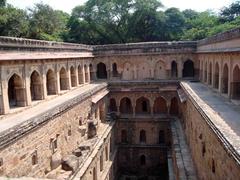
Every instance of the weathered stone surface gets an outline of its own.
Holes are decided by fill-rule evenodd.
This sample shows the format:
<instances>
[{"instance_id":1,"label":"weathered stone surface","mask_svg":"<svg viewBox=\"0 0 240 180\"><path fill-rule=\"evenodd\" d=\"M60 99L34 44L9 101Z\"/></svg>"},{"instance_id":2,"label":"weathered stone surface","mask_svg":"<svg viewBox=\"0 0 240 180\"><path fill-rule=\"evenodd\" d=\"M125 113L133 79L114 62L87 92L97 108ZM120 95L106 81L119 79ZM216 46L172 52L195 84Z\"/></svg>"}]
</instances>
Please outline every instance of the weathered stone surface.
<instances>
[{"instance_id":1,"label":"weathered stone surface","mask_svg":"<svg viewBox=\"0 0 240 180\"><path fill-rule=\"evenodd\" d=\"M74 155L68 155L64 157L63 156L62 163L62 169L66 171L71 171L75 172L77 169L79 165L79 161L78 157L77 157Z\"/></svg>"},{"instance_id":2,"label":"weathered stone surface","mask_svg":"<svg viewBox=\"0 0 240 180\"><path fill-rule=\"evenodd\" d=\"M60 152L58 152L54 153L51 157L51 170L55 169L61 165L62 156L61 156Z\"/></svg>"}]
</instances>

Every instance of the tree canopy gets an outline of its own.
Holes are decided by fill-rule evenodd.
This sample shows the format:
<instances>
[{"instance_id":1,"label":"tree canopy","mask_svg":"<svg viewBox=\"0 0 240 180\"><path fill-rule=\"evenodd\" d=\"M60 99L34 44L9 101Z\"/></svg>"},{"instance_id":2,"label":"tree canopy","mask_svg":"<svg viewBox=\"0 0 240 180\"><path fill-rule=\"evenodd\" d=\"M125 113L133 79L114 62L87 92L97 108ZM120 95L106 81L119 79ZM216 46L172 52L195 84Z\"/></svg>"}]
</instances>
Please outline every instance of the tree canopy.
<instances>
[{"instance_id":1,"label":"tree canopy","mask_svg":"<svg viewBox=\"0 0 240 180\"><path fill-rule=\"evenodd\" d=\"M217 14L210 11L199 12L189 9L182 11L174 7L165 9L163 4L158 0L89 0L83 5L75 7L70 15L60 10L55 10L48 5L41 3L37 3L32 9L22 10L14 7L6 3L6 0L0 0L0 35L4 36L23 37L36 39L62 41L89 44L107 44L152 41L192 40L199 40L230 29L240 26L240 1L232 3L229 7L225 7Z\"/></svg>"}]
</instances>

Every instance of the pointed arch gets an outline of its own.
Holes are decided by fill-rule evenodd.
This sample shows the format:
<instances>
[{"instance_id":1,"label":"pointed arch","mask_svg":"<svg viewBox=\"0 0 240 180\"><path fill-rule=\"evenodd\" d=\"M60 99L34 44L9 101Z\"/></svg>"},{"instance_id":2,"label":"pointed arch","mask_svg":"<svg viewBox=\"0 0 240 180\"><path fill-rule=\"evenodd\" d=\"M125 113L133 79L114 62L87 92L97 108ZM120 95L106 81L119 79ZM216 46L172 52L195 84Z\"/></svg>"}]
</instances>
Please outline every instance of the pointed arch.
<instances>
[{"instance_id":1,"label":"pointed arch","mask_svg":"<svg viewBox=\"0 0 240 180\"><path fill-rule=\"evenodd\" d=\"M43 86L42 79L40 75L37 71L33 71L30 77L30 84L31 98L33 101L36 100L42 100L43 98Z\"/></svg>"},{"instance_id":2,"label":"pointed arch","mask_svg":"<svg viewBox=\"0 0 240 180\"><path fill-rule=\"evenodd\" d=\"M141 97L137 99L136 102L136 108L135 110L136 114L150 114L150 103L149 99L148 99L144 97Z\"/></svg>"},{"instance_id":3,"label":"pointed arch","mask_svg":"<svg viewBox=\"0 0 240 180\"><path fill-rule=\"evenodd\" d=\"M78 79L79 83L78 81L79 84L84 84L84 76L83 69L80 64L78 67Z\"/></svg>"},{"instance_id":4,"label":"pointed arch","mask_svg":"<svg viewBox=\"0 0 240 180\"><path fill-rule=\"evenodd\" d=\"M148 78L152 77L150 75L150 67L148 63L141 63L138 68L138 80L150 79Z\"/></svg>"},{"instance_id":5,"label":"pointed arch","mask_svg":"<svg viewBox=\"0 0 240 180\"><path fill-rule=\"evenodd\" d=\"M183 67L183 77L194 77L194 64L192 60L188 60L184 62Z\"/></svg>"},{"instance_id":6,"label":"pointed arch","mask_svg":"<svg viewBox=\"0 0 240 180\"><path fill-rule=\"evenodd\" d=\"M219 89L219 72L220 74L219 69L219 65L217 61L215 65L215 69L214 82L214 88Z\"/></svg>"},{"instance_id":7,"label":"pointed arch","mask_svg":"<svg viewBox=\"0 0 240 180\"><path fill-rule=\"evenodd\" d=\"M76 87L77 86L77 82L76 71L74 67L72 66L70 67L71 81L71 87Z\"/></svg>"},{"instance_id":8,"label":"pointed arch","mask_svg":"<svg viewBox=\"0 0 240 180\"><path fill-rule=\"evenodd\" d=\"M54 71L50 69L47 71L46 78L46 83L47 91L47 95L56 95L57 93L56 80L56 76L54 72L52 72Z\"/></svg>"},{"instance_id":9,"label":"pointed arch","mask_svg":"<svg viewBox=\"0 0 240 180\"><path fill-rule=\"evenodd\" d=\"M178 76L178 70L176 61L172 61L171 66L171 77L173 78L177 78Z\"/></svg>"},{"instance_id":10,"label":"pointed arch","mask_svg":"<svg viewBox=\"0 0 240 180\"><path fill-rule=\"evenodd\" d=\"M66 69L63 67L62 67L60 71L60 90L67 90L68 88L68 77Z\"/></svg>"},{"instance_id":11,"label":"pointed arch","mask_svg":"<svg viewBox=\"0 0 240 180\"><path fill-rule=\"evenodd\" d=\"M142 129L140 132L139 137L139 142L142 143L146 143L146 131Z\"/></svg>"},{"instance_id":12,"label":"pointed arch","mask_svg":"<svg viewBox=\"0 0 240 180\"><path fill-rule=\"evenodd\" d=\"M85 63L84 67L85 77L85 83L89 83L90 82L89 77L90 76L89 73L89 69L87 68L89 68Z\"/></svg>"},{"instance_id":13,"label":"pointed arch","mask_svg":"<svg viewBox=\"0 0 240 180\"><path fill-rule=\"evenodd\" d=\"M167 104L166 100L162 97L161 96L157 98L156 98L154 102L153 110L154 114L166 114L167 112Z\"/></svg>"},{"instance_id":14,"label":"pointed arch","mask_svg":"<svg viewBox=\"0 0 240 180\"><path fill-rule=\"evenodd\" d=\"M223 68L223 69L222 73L223 71L222 79L222 91L221 92L225 94L229 93L228 92L228 87L229 77L228 73L229 75L229 69L227 64L225 64Z\"/></svg>"},{"instance_id":15,"label":"pointed arch","mask_svg":"<svg viewBox=\"0 0 240 180\"><path fill-rule=\"evenodd\" d=\"M8 93L9 107L24 106L26 105L25 94L24 90L25 90L23 83L23 81L21 77L15 73L10 77L10 79L8 81Z\"/></svg>"},{"instance_id":16,"label":"pointed arch","mask_svg":"<svg viewBox=\"0 0 240 180\"><path fill-rule=\"evenodd\" d=\"M208 84L211 85L212 85L212 62L210 62L209 65L208 78Z\"/></svg>"},{"instance_id":17,"label":"pointed arch","mask_svg":"<svg viewBox=\"0 0 240 180\"><path fill-rule=\"evenodd\" d=\"M100 79L107 79L107 69L105 64L101 62L97 64L97 78Z\"/></svg>"},{"instance_id":18,"label":"pointed arch","mask_svg":"<svg viewBox=\"0 0 240 180\"><path fill-rule=\"evenodd\" d=\"M233 81L231 85L232 87L231 86L232 92L232 98L235 99L240 99L240 69L238 65L236 65L233 70L233 75L232 73L233 77L232 75L233 79Z\"/></svg>"},{"instance_id":19,"label":"pointed arch","mask_svg":"<svg viewBox=\"0 0 240 180\"><path fill-rule=\"evenodd\" d=\"M112 76L114 77L118 77L118 70L117 65L118 64L114 63L112 65Z\"/></svg>"},{"instance_id":20,"label":"pointed arch","mask_svg":"<svg viewBox=\"0 0 240 180\"><path fill-rule=\"evenodd\" d=\"M125 97L121 99L120 104L120 112L123 114L132 114L133 112L132 104L130 99L127 97Z\"/></svg>"},{"instance_id":21,"label":"pointed arch","mask_svg":"<svg viewBox=\"0 0 240 180\"><path fill-rule=\"evenodd\" d=\"M111 98L109 102L109 111L112 112L117 112L117 108L116 101L114 98Z\"/></svg>"}]
</instances>

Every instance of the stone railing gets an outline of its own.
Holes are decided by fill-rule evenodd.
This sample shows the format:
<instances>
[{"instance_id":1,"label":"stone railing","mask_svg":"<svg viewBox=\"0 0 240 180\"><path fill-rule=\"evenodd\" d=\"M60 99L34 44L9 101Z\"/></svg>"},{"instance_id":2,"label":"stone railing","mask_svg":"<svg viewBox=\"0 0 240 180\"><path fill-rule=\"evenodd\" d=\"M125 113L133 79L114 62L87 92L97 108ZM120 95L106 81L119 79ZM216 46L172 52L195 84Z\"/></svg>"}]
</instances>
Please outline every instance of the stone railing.
<instances>
[{"instance_id":1,"label":"stone railing","mask_svg":"<svg viewBox=\"0 0 240 180\"><path fill-rule=\"evenodd\" d=\"M236 28L225 32L217 34L208 38L202 39L204 40L199 40L197 44L199 45L197 46L201 46L214 43L225 41L237 38L240 38L240 28Z\"/></svg>"},{"instance_id":2,"label":"stone railing","mask_svg":"<svg viewBox=\"0 0 240 180\"><path fill-rule=\"evenodd\" d=\"M171 42L149 42L137 43L121 44L103 45L93 46L94 52L93 50L94 55L115 55L134 54L153 54L158 53L156 54L163 53L192 53L196 51L196 48L197 42L193 41L175 41Z\"/></svg>"},{"instance_id":3,"label":"stone railing","mask_svg":"<svg viewBox=\"0 0 240 180\"><path fill-rule=\"evenodd\" d=\"M21 38L6 37L0 36L0 50L36 50L53 51L51 50L58 51L92 51L92 47L87 45L70 43L59 42L51 41L37 40Z\"/></svg>"}]
</instances>

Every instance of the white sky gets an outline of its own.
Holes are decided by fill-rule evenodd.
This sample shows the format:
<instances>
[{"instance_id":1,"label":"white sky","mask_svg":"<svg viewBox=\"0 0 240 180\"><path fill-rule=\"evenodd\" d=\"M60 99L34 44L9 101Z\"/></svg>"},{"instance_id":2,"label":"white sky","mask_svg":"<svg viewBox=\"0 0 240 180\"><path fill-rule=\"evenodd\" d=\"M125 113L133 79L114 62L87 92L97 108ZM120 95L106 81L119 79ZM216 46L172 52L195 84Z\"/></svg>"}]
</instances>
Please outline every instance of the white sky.
<instances>
[{"instance_id":1,"label":"white sky","mask_svg":"<svg viewBox=\"0 0 240 180\"><path fill-rule=\"evenodd\" d=\"M237 0L161 0L161 1L166 8L171 7L176 7L182 10L187 9L192 9L198 11L203 11L209 9L216 11L217 11L223 7L226 6ZM73 8L78 5L84 4L87 0L7 0L7 2L15 6L16 7L22 8L31 7L36 3L41 2L48 4L55 9L63 10L64 11L70 13Z\"/></svg>"}]
</instances>

